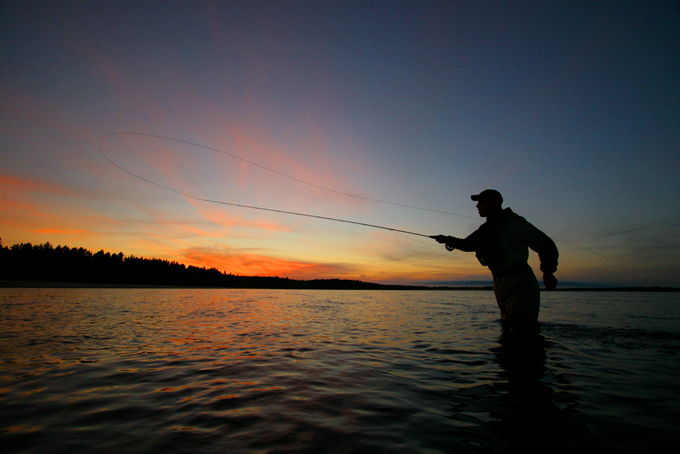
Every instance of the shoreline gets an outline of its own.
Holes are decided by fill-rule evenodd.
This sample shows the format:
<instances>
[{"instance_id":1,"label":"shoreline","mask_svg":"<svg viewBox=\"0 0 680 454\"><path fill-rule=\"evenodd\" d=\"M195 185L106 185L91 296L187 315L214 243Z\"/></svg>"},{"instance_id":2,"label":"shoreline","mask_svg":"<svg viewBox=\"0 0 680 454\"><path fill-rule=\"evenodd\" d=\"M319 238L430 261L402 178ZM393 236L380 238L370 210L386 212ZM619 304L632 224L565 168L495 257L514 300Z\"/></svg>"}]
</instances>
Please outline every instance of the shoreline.
<instances>
[{"instance_id":1,"label":"shoreline","mask_svg":"<svg viewBox=\"0 0 680 454\"><path fill-rule=\"evenodd\" d=\"M303 286L291 288L281 287L276 288L268 287L232 287L210 286L193 286L142 284L105 283L90 283L16 280L0 280L0 288L56 288L111 289L256 289L279 290L402 290L413 291L417 290L434 291L492 291L492 286L439 286L435 287L421 286L373 284L380 288L370 288L334 287L322 288L311 286L307 289ZM598 292L680 292L680 288L670 287L588 287L558 288L551 291L558 292L583 292L587 291ZM547 290L541 288L542 292Z\"/></svg>"},{"instance_id":2,"label":"shoreline","mask_svg":"<svg viewBox=\"0 0 680 454\"><path fill-rule=\"evenodd\" d=\"M492 286L449 287L441 286L433 287L425 286L361 283L370 287L360 288L349 285L345 287L339 286L330 286L326 287L314 285L304 286L272 286L217 286L199 285L193 286L171 285L141 284L111 283L89 283L21 280L0 280L0 289L5 288L72 288L113 289L117 288L124 289L231 289L292 290L405 290L409 291L420 290L432 291L447 290L475 290L492 291Z\"/></svg>"},{"instance_id":3,"label":"shoreline","mask_svg":"<svg viewBox=\"0 0 680 454\"><path fill-rule=\"evenodd\" d=\"M198 287L178 286L168 286L148 284L126 284L104 283L88 283L66 282L38 281L16 280L0 280L0 288L96 288L138 288L142 289L147 288L151 289L194 288Z\"/></svg>"}]
</instances>

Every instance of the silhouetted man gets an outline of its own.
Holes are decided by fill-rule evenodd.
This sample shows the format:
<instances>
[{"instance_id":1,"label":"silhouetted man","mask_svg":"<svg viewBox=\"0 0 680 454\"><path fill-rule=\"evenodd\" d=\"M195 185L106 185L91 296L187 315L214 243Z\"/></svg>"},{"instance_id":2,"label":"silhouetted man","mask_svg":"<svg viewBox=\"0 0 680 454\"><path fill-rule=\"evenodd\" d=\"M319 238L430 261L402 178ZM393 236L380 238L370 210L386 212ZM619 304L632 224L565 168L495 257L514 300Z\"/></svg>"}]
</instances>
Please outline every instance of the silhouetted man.
<instances>
[{"instance_id":1,"label":"silhouetted man","mask_svg":"<svg viewBox=\"0 0 680 454\"><path fill-rule=\"evenodd\" d=\"M503 199L499 191L488 189L477 195L470 196L472 200L477 202L478 214L488 220L477 230L464 239L442 235L432 236L435 240L446 245L449 250L457 249L468 252L475 252L480 263L489 268L493 276L493 287L497 302L500 309L502 322L513 331L530 332L538 332L538 317L540 302L540 295L538 283L533 271L527 262L530 248L538 253L546 289L551 290L557 286L557 280L554 276L558 261L558 251L554 242L546 235L509 208L502 209Z\"/></svg>"}]
</instances>

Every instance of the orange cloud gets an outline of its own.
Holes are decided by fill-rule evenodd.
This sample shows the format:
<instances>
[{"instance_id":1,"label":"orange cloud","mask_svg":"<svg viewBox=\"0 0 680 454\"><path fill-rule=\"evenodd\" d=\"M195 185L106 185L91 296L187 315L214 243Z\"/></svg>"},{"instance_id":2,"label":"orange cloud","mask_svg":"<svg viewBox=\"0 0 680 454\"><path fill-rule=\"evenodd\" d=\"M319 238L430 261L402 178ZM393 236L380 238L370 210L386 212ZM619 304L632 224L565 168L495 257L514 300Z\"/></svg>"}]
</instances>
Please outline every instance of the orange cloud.
<instances>
[{"instance_id":1,"label":"orange cloud","mask_svg":"<svg viewBox=\"0 0 680 454\"><path fill-rule=\"evenodd\" d=\"M20 177L16 177L7 175L0 175L0 196L11 195L21 195L27 191L34 192L40 192L54 194L72 195L72 192L63 187L32 179Z\"/></svg>"},{"instance_id":2,"label":"orange cloud","mask_svg":"<svg viewBox=\"0 0 680 454\"><path fill-rule=\"evenodd\" d=\"M184 231L194 236L203 237L207 237L211 238L216 237L222 237L224 233L220 233L210 230L206 230L186 225L183 228Z\"/></svg>"},{"instance_id":3,"label":"orange cloud","mask_svg":"<svg viewBox=\"0 0 680 454\"><path fill-rule=\"evenodd\" d=\"M285 258L265 256L265 255L234 250L221 250L217 251L201 248L186 249L182 254L182 263L201 267L214 268L227 273L248 276L272 276L289 277L295 279L305 279L351 277L357 272L354 266L342 264L330 264L314 263L291 260Z\"/></svg>"},{"instance_id":4,"label":"orange cloud","mask_svg":"<svg viewBox=\"0 0 680 454\"><path fill-rule=\"evenodd\" d=\"M44 234L67 235L75 235L80 236L91 235L94 233L88 230L78 229L64 229L46 228L38 229L33 232L38 233Z\"/></svg>"},{"instance_id":5,"label":"orange cloud","mask_svg":"<svg viewBox=\"0 0 680 454\"><path fill-rule=\"evenodd\" d=\"M36 200L36 194L44 194L61 195L70 194L70 192L62 187L36 180L27 178L4 175L0 175L0 202L4 208L0 214L0 218L5 225L25 228L36 223L43 223L50 217L49 210L42 206L43 204Z\"/></svg>"},{"instance_id":6,"label":"orange cloud","mask_svg":"<svg viewBox=\"0 0 680 454\"><path fill-rule=\"evenodd\" d=\"M228 215L224 211L220 211L209 207L206 202L202 202L192 199L187 199L191 204L197 208L199 214L208 221L218 226L227 228L242 227L253 229L284 232L291 231L291 228L278 223L268 222L262 221L258 222L248 221Z\"/></svg>"}]
</instances>

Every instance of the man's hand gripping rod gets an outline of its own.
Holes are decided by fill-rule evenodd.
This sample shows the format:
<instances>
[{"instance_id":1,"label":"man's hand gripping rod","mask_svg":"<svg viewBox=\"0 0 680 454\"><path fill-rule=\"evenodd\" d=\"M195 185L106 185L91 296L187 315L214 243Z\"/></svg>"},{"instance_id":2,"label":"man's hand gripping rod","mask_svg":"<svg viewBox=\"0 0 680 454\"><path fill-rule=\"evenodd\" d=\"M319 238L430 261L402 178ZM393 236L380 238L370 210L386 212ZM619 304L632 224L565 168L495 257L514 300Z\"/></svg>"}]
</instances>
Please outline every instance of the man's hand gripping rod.
<instances>
[{"instance_id":1,"label":"man's hand gripping rod","mask_svg":"<svg viewBox=\"0 0 680 454\"><path fill-rule=\"evenodd\" d=\"M452 251L456 248L449 243L449 240L451 237L443 235L434 235L436 236L431 236L429 237L435 240L439 243L443 243L448 251Z\"/></svg>"}]
</instances>

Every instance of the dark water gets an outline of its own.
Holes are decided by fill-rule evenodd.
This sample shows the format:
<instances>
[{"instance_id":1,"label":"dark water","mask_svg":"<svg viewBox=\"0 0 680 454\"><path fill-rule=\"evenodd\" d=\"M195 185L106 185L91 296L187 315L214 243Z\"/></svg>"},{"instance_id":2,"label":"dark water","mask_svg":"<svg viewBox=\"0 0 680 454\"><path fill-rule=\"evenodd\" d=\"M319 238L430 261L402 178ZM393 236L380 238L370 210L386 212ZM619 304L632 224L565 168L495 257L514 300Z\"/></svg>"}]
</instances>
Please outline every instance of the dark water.
<instances>
[{"instance_id":1,"label":"dark water","mask_svg":"<svg viewBox=\"0 0 680 454\"><path fill-rule=\"evenodd\" d=\"M680 362L680 293L543 293L543 342L527 345L501 333L492 292L455 292L67 289L1 289L0 294L0 451L7 453L107 452L228 453L396 453L575 452L588 448L601 452L659 452L680 442Z\"/></svg>"}]
</instances>

